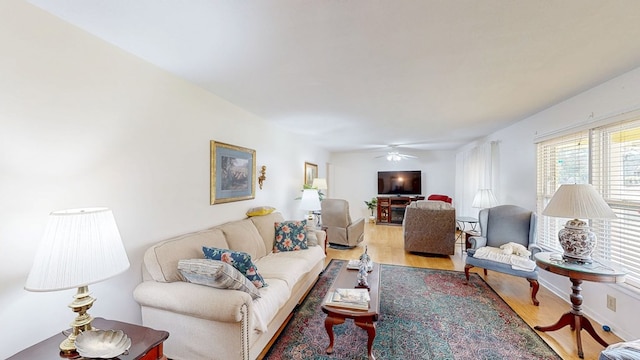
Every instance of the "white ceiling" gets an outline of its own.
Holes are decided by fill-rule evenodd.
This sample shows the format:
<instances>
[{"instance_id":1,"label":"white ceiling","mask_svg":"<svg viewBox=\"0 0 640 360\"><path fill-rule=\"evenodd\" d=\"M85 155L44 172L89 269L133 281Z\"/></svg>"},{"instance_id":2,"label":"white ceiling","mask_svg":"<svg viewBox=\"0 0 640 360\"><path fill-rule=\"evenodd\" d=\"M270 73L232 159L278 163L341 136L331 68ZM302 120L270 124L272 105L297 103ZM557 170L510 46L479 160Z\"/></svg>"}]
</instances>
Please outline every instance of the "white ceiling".
<instances>
[{"instance_id":1,"label":"white ceiling","mask_svg":"<svg viewBox=\"0 0 640 360\"><path fill-rule=\"evenodd\" d=\"M422 149L452 149L540 111L607 80L640 66L640 0L372 0L266 0L256 1L222 0L31 0L29 2L119 47L196 84L265 119L298 130L333 151L347 151L396 144Z\"/></svg>"}]
</instances>

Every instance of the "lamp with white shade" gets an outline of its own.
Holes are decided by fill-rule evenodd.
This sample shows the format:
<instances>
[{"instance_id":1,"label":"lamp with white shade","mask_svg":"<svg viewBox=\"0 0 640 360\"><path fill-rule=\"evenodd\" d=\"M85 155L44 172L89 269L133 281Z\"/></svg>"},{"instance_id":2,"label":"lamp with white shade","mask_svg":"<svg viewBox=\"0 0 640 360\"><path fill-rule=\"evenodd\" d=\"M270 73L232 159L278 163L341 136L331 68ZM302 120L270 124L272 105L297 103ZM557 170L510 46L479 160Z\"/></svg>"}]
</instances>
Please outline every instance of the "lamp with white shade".
<instances>
[{"instance_id":1,"label":"lamp with white shade","mask_svg":"<svg viewBox=\"0 0 640 360\"><path fill-rule=\"evenodd\" d=\"M591 184L564 184L559 187L543 211L541 215L570 219L558 233L560 243L564 251L563 258L568 261L582 263L592 263L591 255L597 245L597 238L586 222L578 219L613 219L617 217L613 211L603 198Z\"/></svg>"},{"instance_id":2,"label":"lamp with white shade","mask_svg":"<svg viewBox=\"0 0 640 360\"><path fill-rule=\"evenodd\" d=\"M304 189L303 192L300 205L300 209L304 210L309 212L308 217L308 221L314 221L314 217L313 212L321 209L321 206L319 197L318 190L314 189Z\"/></svg>"},{"instance_id":3,"label":"lamp with white shade","mask_svg":"<svg viewBox=\"0 0 640 360\"><path fill-rule=\"evenodd\" d=\"M312 183L312 188L318 190L319 197L320 201L322 201L325 194L324 194L322 190L327 190L328 188L327 182L325 178L315 178Z\"/></svg>"},{"instance_id":4,"label":"lamp with white shade","mask_svg":"<svg viewBox=\"0 0 640 360\"><path fill-rule=\"evenodd\" d=\"M481 208L481 209L494 207L498 203L496 198L491 189L479 189L475 195L472 203L472 207L477 208Z\"/></svg>"},{"instance_id":5,"label":"lamp with white shade","mask_svg":"<svg viewBox=\"0 0 640 360\"><path fill-rule=\"evenodd\" d=\"M95 301L88 289L88 285L103 281L122 273L128 269L130 264L111 210L104 208L87 208L52 212L24 288L29 291L44 292L77 288L74 300L69 306L77 315L71 324L72 330L69 336L60 345L60 349L65 355L76 351L75 340L79 334L92 329L91 323L93 319L87 312Z\"/></svg>"}]
</instances>

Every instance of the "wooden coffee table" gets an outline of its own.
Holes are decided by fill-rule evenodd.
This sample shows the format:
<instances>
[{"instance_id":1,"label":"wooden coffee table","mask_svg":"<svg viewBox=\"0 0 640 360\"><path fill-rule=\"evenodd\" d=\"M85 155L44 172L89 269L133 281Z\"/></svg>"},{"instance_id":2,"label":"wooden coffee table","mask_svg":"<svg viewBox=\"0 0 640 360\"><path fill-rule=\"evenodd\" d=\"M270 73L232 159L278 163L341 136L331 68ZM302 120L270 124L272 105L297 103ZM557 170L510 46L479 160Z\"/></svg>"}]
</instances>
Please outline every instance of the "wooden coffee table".
<instances>
[{"instance_id":1,"label":"wooden coffee table","mask_svg":"<svg viewBox=\"0 0 640 360\"><path fill-rule=\"evenodd\" d=\"M334 337L333 326L344 323L347 318L353 319L357 326L367 331L368 335L368 340L367 347L369 360L375 360L372 350L373 342L376 335L376 330L375 321L377 321L379 314L380 267L378 263L374 263L373 270L368 273L368 283L370 287L370 305L369 310L355 310L322 305L322 311L328 315L325 321L325 327L328 334L330 343L326 350L327 355L334 352ZM353 288L357 283L357 278L358 270L347 270L347 263L345 262L328 292L332 292L337 288Z\"/></svg>"}]
</instances>

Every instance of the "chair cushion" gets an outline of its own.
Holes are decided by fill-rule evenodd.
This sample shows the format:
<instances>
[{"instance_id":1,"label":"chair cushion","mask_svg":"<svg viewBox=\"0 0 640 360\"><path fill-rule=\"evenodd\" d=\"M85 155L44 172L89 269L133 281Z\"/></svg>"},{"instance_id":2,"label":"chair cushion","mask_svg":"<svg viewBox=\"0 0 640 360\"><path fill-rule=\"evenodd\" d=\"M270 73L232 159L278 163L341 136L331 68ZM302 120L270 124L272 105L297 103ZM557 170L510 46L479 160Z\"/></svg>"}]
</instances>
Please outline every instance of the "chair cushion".
<instances>
[{"instance_id":1,"label":"chair cushion","mask_svg":"<svg viewBox=\"0 0 640 360\"><path fill-rule=\"evenodd\" d=\"M466 260L466 264L472 265L472 266L486 269L524 278L536 280L538 279L538 275L537 268L532 271L525 271L513 269L511 265L509 264L494 261L485 259L481 259L474 257L474 251L469 250L467 254Z\"/></svg>"},{"instance_id":2,"label":"chair cushion","mask_svg":"<svg viewBox=\"0 0 640 360\"><path fill-rule=\"evenodd\" d=\"M227 249L212 248L208 247L204 247L202 248L205 258L213 260L219 260L230 264L237 269L243 274L258 288L268 286L263 277L258 273L258 269L252 261L250 255L243 252L239 252Z\"/></svg>"},{"instance_id":3,"label":"chair cushion","mask_svg":"<svg viewBox=\"0 0 640 360\"><path fill-rule=\"evenodd\" d=\"M221 261L205 259L189 259L187 260L180 260L178 264L178 270L187 282L223 289L228 289L239 290L248 293L254 300L260 297L260 293L253 283L239 271L231 265Z\"/></svg>"},{"instance_id":4,"label":"chair cushion","mask_svg":"<svg viewBox=\"0 0 640 360\"><path fill-rule=\"evenodd\" d=\"M308 249L307 241L306 220L295 220L291 221L275 222L275 238L273 250L274 253L288 251L294 251Z\"/></svg>"}]
</instances>

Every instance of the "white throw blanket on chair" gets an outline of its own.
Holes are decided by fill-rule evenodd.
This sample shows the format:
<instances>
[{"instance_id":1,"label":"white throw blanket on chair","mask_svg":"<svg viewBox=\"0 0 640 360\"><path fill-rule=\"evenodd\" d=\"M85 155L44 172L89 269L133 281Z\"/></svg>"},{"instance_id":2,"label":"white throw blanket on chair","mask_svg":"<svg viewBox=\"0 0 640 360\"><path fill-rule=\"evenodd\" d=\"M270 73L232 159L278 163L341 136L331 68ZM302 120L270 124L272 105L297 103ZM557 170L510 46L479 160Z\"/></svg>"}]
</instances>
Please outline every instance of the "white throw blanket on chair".
<instances>
[{"instance_id":1,"label":"white throw blanket on chair","mask_svg":"<svg viewBox=\"0 0 640 360\"><path fill-rule=\"evenodd\" d=\"M516 270L527 271L533 271L536 267L536 263L530 259L526 257L519 256L514 254L505 254L502 249L491 247L486 246L477 249L473 256L477 258L500 262L511 265L512 269Z\"/></svg>"}]
</instances>

